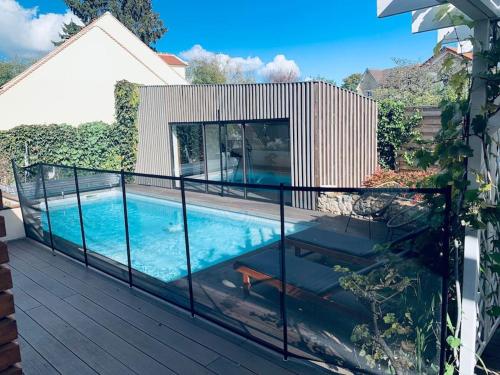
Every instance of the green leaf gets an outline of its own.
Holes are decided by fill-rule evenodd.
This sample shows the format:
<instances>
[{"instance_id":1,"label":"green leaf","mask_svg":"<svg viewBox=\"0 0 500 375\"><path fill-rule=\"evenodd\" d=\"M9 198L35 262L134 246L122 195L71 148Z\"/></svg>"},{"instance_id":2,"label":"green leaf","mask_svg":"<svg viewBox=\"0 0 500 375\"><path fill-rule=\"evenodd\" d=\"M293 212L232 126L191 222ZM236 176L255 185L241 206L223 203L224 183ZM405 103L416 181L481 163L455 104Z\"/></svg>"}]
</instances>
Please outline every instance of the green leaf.
<instances>
[{"instance_id":1,"label":"green leaf","mask_svg":"<svg viewBox=\"0 0 500 375\"><path fill-rule=\"evenodd\" d=\"M448 336L448 337L446 340L448 344L451 348L455 349L459 347L461 342L460 339L453 336Z\"/></svg>"},{"instance_id":2,"label":"green leaf","mask_svg":"<svg viewBox=\"0 0 500 375\"><path fill-rule=\"evenodd\" d=\"M455 367L452 365L448 363L446 363L445 368L445 370L444 375L453 375L455 372Z\"/></svg>"},{"instance_id":3,"label":"green leaf","mask_svg":"<svg viewBox=\"0 0 500 375\"><path fill-rule=\"evenodd\" d=\"M490 316L497 317L499 317L500 315L500 306L493 306L495 307L491 307L487 312Z\"/></svg>"}]
</instances>

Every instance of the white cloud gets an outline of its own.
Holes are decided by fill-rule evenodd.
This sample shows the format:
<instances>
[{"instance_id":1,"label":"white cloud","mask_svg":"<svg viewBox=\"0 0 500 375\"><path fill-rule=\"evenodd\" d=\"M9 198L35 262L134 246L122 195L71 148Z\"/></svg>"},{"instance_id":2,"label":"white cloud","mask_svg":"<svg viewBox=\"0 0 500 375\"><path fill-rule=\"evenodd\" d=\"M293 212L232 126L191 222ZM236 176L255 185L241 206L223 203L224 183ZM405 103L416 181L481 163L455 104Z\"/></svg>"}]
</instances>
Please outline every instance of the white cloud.
<instances>
[{"instance_id":1,"label":"white cloud","mask_svg":"<svg viewBox=\"0 0 500 375\"><path fill-rule=\"evenodd\" d=\"M197 44L190 49L181 53L181 57L189 61L216 61L223 70L229 73L235 73L239 72L244 73L255 71L263 66L262 60L258 57L232 57L226 54L212 52L204 49L201 45Z\"/></svg>"},{"instance_id":2,"label":"white cloud","mask_svg":"<svg viewBox=\"0 0 500 375\"><path fill-rule=\"evenodd\" d=\"M35 57L46 53L54 48L52 41L60 40L59 33L61 32L63 24L68 23L72 20L77 23L82 24L79 20L72 12L68 11L63 14L52 13L40 14L37 8L23 8L16 0L0 0L0 53L10 57Z\"/></svg>"},{"instance_id":3,"label":"white cloud","mask_svg":"<svg viewBox=\"0 0 500 375\"><path fill-rule=\"evenodd\" d=\"M300 70L298 66L294 60L288 60L285 55L277 55L272 62L267 63L260 71L260 72L265 79L271 82L289 82L296 81L300 76Z\"/></svg>"},{"instance_id":4,"label":"white cloud","mask_svg":"<svg viewBox=\"0 0 500 375\"><path fill-rule=\"evenodd\" d=\"M240 73L246 73L259 75L266 80L271 82L290 81L296 81L300 76L300 70L297 64L293 60L289 60L283 55L279 55L275 56L274 60L265 64L262 59L256 56L244 57L236 57L221 53L217 53L204 49L201 45L197 44L190 49L181 53L181 56L188 61L216 61L224 72L229 74Z\"/></svg>"}]
</instances>

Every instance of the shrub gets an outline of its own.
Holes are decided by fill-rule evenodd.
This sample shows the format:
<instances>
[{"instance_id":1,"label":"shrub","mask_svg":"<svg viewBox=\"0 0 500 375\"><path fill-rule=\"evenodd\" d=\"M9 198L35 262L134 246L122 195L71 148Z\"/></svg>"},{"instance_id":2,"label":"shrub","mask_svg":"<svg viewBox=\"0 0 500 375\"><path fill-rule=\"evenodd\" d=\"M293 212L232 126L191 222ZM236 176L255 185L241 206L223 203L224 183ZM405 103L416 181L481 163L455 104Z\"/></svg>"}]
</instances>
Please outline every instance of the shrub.
<instances>
[{"instance_id":1,"label":"shrub","mask_svg":"<svg viewBox=\"0 0 500 375\"><path fill-rule=\"evenodd\" d=\"M375 173L367 178L363 184L366 187L378 187L382 185L387 185L391 183L396 183L402 187L407 187L411 188L419 186L432 176L436 174L438 170L432 169L425 171L420 170L402 171L397 172L393 170L379 168Z\"/></svg>"},{"instance_id":2,"label":"shrub","mask_svg":"<svg viewBox=\"0 0 500 375\"><path fill-rule=\"evenodd\" d=\"M10 160L14 159L20 165L24 165L26 150L28 152L30 164L41 162L70 165L77 165L82 167L120 169L120 162L119 153L116 145L117 131L116 126L100 122L82 124L77 127L65 124L41 125L22 125L9 130L0 132L0 180L0 184L7 185L13 183L10 165Z\"/></svg>"},{"instance_id":3,"label":"shrub","mask_svg":"<svg viewBox=\"0 0 500 375\"><path fill-rule=\"evenodd\" d=\"M408 113L404 103L388 99L379 102L379 109L377 135L377 145L379 157L379 163L381 167L386 168L395 169L397 157L402 148L411 141L416 139L419 134L417 129L422 121L422 115L418 112Z\"/></svg>"}]
</instances>

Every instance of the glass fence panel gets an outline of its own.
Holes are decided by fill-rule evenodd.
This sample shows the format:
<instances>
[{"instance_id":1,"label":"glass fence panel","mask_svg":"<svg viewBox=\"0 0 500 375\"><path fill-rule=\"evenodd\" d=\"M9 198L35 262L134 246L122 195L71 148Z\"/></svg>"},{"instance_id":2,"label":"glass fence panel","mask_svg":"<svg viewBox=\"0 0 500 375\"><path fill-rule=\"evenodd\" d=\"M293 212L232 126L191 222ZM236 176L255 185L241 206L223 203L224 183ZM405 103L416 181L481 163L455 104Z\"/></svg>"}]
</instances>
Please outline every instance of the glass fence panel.
<instances>
[{"instance_id":1,"label":"glass fence panel","mask_svg":"<svg viewBox=\"0 0 500 375\"><path fill-rule=\"evenodd\" d=\"M158 296L182 306L189 307L189 296L185 242L181 196L181 190L176 188L176 181L164 179L144 177L128 174L126 178L126 195L130 244L131 260L133 271L133 285L138 286Z\"/></svg>"},{"instance_id":2,"label":"glass fence panel","mask_svg":"<svg viewBox=\"0 0 500 375\"><path fill-rule=\"evenodd\" d=\"M276 289L267 285L280 285L280 265L279 260L280 238L280 212L278 204L269 204L257 210L254 202L227 196L201 195L194 192L186 192L189 242L192 272L193 290L196 313L220 322L239 332L280 349L283 345L283 332L280 305L280 292Z\"/></svg>"},{"instance_id":3,"label":"glass fence panel","mask_svg":"<svg viewBox=\"0 0 500 375\"><path fill-rule=\"evenodd\" d=\"M448 263L444 260L449 250L445 221L448 214L445 195L427 190L377 189L348 190L287 187L283 193L284 203L251 201L235 195L221 194L220 182L214 183L212 194L207 194L205 181L192 180L185 194L194 312L249 338L294 356L330 364L359 373L385 374L389 373L434 374L439 373L442 338L446 336L443 303ZM124 177L133 285L185 308L191 308L181 185L178 178L162 178L126 173ZM14 170L28 236L50 245L48 222L49 217L56 249L82 260L82 240L73 167L35 166ZM117 173L77 169L89 264L124 281L129 279L121 174ZM45 207L43 185L45 181L49 216ZM279 201L280 189L269 191Z\"/></svg>"},{"instance_id":4,"label":"glass fence panel","mask_svg":"<svg viewBox=\"0 0 500 375\"><path fill-rule=\"evenodd\" d=\"M83 245L77 200L77 192L74 171L73 167L52 166L44 165L43 171L45 186L49 209L48 213L50 217L54 247L58 250L80 260L84 260ZM48 223L43 223L45 232L49 230Z\"/></svg>"},{"instance_id":5,"label":"glass fence panel","mask_svg":"<svg viewBox=\"0 0 500 375\"><path fill-rule=\"evenodd\" d=\"M441 224L443 220L444 197L412 193L387 192L343 193L326 191L318 193L316 208L312 210L287 207L285 213L286 221L302 226L303 230L286 235L286 276L287 294L286 303L289 350L293 355L374 374L400 373L411 374L433 374L439 372L443 264L441 255L443 248Z\"/></svg>"},{"instance_id":6,"label":"glass fence panel","mask_svg":"<svg viewBox=\"0 0 500 375\"><path fill-rule=\"evenodd\" d=\"M45 204L43 187L39 165L35 165L27 168L15 168L14 172L17 183L18 193L22 209L26 234L29 237L42 242L50 247L50 238L47 226L47 213Z\"/></svg>"},{"instance_id":7,"label":"glass fence panel","mask_svg":"<svg viewBox=\"0 0 500 375\"><path fill-rule=\"evenodd\" d=\"M77 174L80 193L83 220L89 265L90 265L123 280L128 281L127 253L124 220L123 196L121 186L121 174L78 169Z\"/></svg>"}]
</instances>

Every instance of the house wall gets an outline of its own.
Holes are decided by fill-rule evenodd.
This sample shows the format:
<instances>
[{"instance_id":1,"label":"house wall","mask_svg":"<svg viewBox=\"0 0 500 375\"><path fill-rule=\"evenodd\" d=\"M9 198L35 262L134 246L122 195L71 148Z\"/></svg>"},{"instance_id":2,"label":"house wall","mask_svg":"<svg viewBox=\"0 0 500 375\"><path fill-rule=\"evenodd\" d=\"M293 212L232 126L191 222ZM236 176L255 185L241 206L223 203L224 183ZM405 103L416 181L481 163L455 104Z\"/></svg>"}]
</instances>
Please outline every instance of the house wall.
<instances>
[{"instance_id":1,"label":"house wall","mask_svg":"<svg viewBox=\"0 0 500 375\"><path fill-rule=\"evenodd\" d=\"M1 115L0 130L5 130L21 124L40 124L65 123L76 125L86 122L97 121L114 122L114 87L117 81L124 79L129 81L148 85L163 84L185 84L185 80L111 15L105 15L81 34L64 44L60 49L53 51L52 56L37 63L30 69L30 73L6 84L0 91L0 111Z\"/></svg>"},{"instance_id":2,"label":"house wall","mask_svg":"<svg viewBox=\"0 0 500 375\"><path fill-rule=\"evenodd\" d=\"M5 209L0 210L0 216L4 217L6 229L6 236L1 240L8 241L23 238L25 237L25 233L22 215L20 206L15 208L11 208Z\"/></svg>"},{"instance_id":3,"label":"house wall","mask_svg":"<svg viewBox=\"0 0 500 375\"><path fill-rule=\"evenodd\" d=\"M292 181L294 186L334 186L343 187L360 186L365 177L374 171L377 163L376 150L376 102L323 82L301 82L295 83L228 85L199 85L142 87L139 111L139 141L138 158L136 170L142 173L173 175L170 122L232 121L268 119L290 119L291 165ZM297 194L296 199L309 207L315 206L313 195L301 196Z\"/></svg>"},{"instance_id":4,"label":"house wall","mask_svg":"<svg viewBox=\"0 0 500 375\"><path fill-rule=\"evenodd\" d=\"M171 68L179 75L184 79L186 78L186 66L179 66L171 65Z\"/></svg>"},{"instance_id":5,"label":"house wall","mask_svg":"<svg viewBox=\"0 0 500 375\"><path fill-rule=\"evenodd\" d=\"M365 72L362 77L360 82L358 85L357 90L358 94L370 97L372 96L374 91L379 88L379 84L371 74L367 72Z\"/></svg>"}]
</instances>

